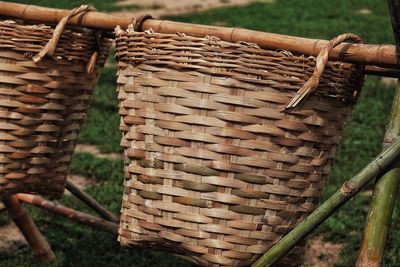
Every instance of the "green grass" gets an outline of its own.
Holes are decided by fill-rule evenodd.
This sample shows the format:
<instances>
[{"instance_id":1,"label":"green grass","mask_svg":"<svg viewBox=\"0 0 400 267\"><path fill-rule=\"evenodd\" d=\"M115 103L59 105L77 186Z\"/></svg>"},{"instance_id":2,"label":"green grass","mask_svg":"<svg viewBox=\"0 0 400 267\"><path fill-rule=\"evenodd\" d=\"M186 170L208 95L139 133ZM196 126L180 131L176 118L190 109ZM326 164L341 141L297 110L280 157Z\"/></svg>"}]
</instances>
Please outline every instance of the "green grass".
<instances>
[{"instance_id":1,"label":"green grass","mask_svg":"<svg viewBox=\"0 0 400 267\"><path fill-rule=\"evenodd\" d=\"M219 24L307 37L329 39L343 32L351 32L361 35L366 43L392 43L393 41L386 1L370 0L334 0L330 1L310 0L297 1L293 0L276 0L274 4L257 3L242 7L228 8L171 18L176 21L181 21L205 24ZM52 266L183 266L183 262L161 253L136 250L126 250L119 248L115 238L107 234L94 231L61 218L51 216L39 210L30 208L33 216L52 245L57 256L57 261ZM367 78L360 99L353 112L323 195L323 200L330 196L344 181L356 173L380 151L384 130L391 104L393 90L382 85L378 78ZM111 66L104 69L85 124L81 132L80 142L96 145L104 152L120 152L119 142L120 136L118 129L119 120L118 113L118 103L115 90L115 67ZM352 266L356 257L369 204L369 198L365 196L357 196L320 227L315 234L322 235L329 240L346 244L337 266ZM87 154L76 154L71 167L71 172L94 178L102 184L98 187L91 187L87 191L107 207L117 213L120 207L123 178L122 162L96 158ZM389 241L385 250L385 259L384 266L397 266L400 261L400 224L393 223ZM31 259L29 249L24 249L0 262L0 266L44 266ZM77 5L77 1L40 1L28 1L33 4L50 5L60 7L72 7ZM113 8L114 1L89 1L99 9L109 10ZM70 197L65 197L62 202L76 208L88 211L82 204ZM368 8L373 13L365 15L356 13L361 8ZM394 222L400 219L399 206L394 211ZM7 220L3 212L0 216L0 224L4 224Z\"/></svg>"},{"instance_id":2,"label":"green grass","mask_svg":"<svg viewBox=\"0 0 400 267\"><path fill-rule=\"evenodd\" d=\"M136 5L118 6L116 4L117 0L87 0L89 1L81 0L74 0L68 1L64 0L60 1L52 0L13 0L9 2L13 2L32 5L46 6L49 7L67 9L72 9L81 5L89 5L95 7L97 11L109 11L136 10L140 10L144 7ZM152 6L152 8L158 8L158 6Z\"/></svg>"},{"instance_id":3,"label":"green grass","mask_svg":"<svg viewBox=\"0 0 400 267\"><path fill-rule=\"evenodd\" d=\"M335 162L322 198L324 200L336 191L343 182L355 174L377 154L381 149L381 142L383 138L384 130L390 108L394 90L385 87L376 79L368 79L364 87L359 103L354 110L339 151L336 156ZM317 232L323 235L330 240L345 244L346 246L341 255L340 261L336 266L351 266L355 261L361 241L366 216L368 211L370 198L364 195L359 195L345 205L332 217L323 224ZM400 254L397 249L391 248L393 239L388 244L386 251L386 255L395 255L396 261L400 260ZM391 236L400 236L399 227L393 224ZM394 261L385 256L385 262L386 266L396 266ZM399 218L396 211L393 221L397 221ZM372 184L368 187L372 188ZM396 242L400 242L399 238Z\"/></svg>"},{"instance_id":4,"label":"green grass","mask_svg":"<svg viewBox=\"0 0 400 267\"><path fill-rule=\"evenodd\" d=\"M85 4L90 5L96 8L97 10L102 11L112 11L118 9L116 6L116 0L87 0L89 1L79 0L66 1L64 0L60 1L50 0L13 0L9 2L13 2L25 4L44 6L58 8L67 9L71 9L79 6Z\"/></svg>"},{"instance_id":5,"label":"green grass","mask_svg":"<svg viewBox=\"0 0 400 267\"><path fill-rule=\"evenodd\" d=\"M279 33L305 37L331 39L337 35L346 32L353 32L363 37L364 42L369 43L392 43L393 39L387 7L385 1L371 0L333 0L329 1L309 0L298 1L296 0L277 0L273 4L255 3L243 8L233 7L209 11L199 14L174 17L173 20L193 23L206 24L223 24L227 26L234 26L263 31ZM369 8L373 13L366 15L354 12L362 8Z\"/></svg>"},{"instance_id":6,"label":"green grass","mask_svg":"<svg viewBox=\"0 0 400 267\"><path fill-rule=\"evenodd\" d=\"M103 71L98 83L85 124L81 131L79 139L80 142L95 145L103 152L120 152L122 150L119 144L121 135L119 131L119 126L118 103L116 93L116 67L106 67Z\"/></svg>"}]
</instances>

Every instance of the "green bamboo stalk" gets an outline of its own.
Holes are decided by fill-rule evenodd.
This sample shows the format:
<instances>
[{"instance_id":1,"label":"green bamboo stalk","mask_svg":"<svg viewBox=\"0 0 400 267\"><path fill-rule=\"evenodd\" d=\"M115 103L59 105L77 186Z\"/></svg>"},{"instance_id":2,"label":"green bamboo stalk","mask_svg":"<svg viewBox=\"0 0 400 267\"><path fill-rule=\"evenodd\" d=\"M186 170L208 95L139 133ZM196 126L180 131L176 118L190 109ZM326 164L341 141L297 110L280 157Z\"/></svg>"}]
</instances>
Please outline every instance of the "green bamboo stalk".
<instances>
[{"instance_id":1,"label":"green bamboo stalk","mask_svg":"<svg viewBox=\"0 0 400 267\"><path fill-rule=\"evenodd\" d=\"M384 250L388 231L390 227L390 222L399 186L400 178L400 159L397 159L390 170L376 182L372 199L370 211L368 215L361 247L356 264L357 267L376 267L380 266L383 258ZM400 83L398 83L388 126L385 136L383 146L386 147L396 138L400 137Z\"/></svg>"},{"instance_id":2,"label":"green bamboo stalk","mask_svg":"<svg viewBox=\"0 0 400 267\"><path fill-rule=\"evenodd\" d=\"M400 159L397 159L390 170L376 182L372 199L370 211L367 217L363 240L356 264L357 267L376 267L380 266L383 258L384 250L388 232L399 185L400 171L399 165ZM383 145L384 149L388 146L396 139L400 136L400 81L398 83L393 103L389 123L385 135ZM400 31L400 0L388 0L390 14L395 39L398 59L399 59Z\"/></svg>"},{"instance_id":3,"label":"green bamboo stalk","mask_svg":"<svg viewBox=\"0 0 400 267\"><path fill-rule=\"evenodd\" d=\"M400 176L400 168L394 168L385 174L377 183L374 190L373 199L371 205L371 209L367 218L362 245L360 250L356 264L357 267L376 267L381 266L381 264L383 257L386 240L397 192L399 186L398 179Z\"/></svg>"},{"instance_id":4,"label":"green bamboo stalk","mask_svg":"<svg viewBox=\"0 0 400 267\"><path fill-rule=\"evenodd\" d=\"M388 147L385 151L380 154L355 176L343 184L340 189L318 208L312 213L302 222L270 249L251 266L253 267L259 267L270 266L288 252L299 242L332 214L341 206L355 195L365 185L379 174L386 170L400 154L400 139L397 139L393 144Z\"/></svg>"}]
</instances>

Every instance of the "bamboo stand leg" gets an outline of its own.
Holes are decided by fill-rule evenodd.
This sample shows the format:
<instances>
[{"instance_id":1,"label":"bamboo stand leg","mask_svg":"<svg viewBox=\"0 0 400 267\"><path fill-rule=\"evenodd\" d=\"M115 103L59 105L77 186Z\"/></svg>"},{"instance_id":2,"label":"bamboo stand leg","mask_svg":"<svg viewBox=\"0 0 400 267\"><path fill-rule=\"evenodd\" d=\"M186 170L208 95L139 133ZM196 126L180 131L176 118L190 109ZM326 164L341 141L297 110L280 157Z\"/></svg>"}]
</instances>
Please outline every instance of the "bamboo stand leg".
<instances>
[{"instance_id":1,"label":"bamboo stand leg","mask_svg":"<svg viewBox=\"0 0 400 267\"><path fill-rule=\"evenodd\" d=\"M392 169L379 179L377 181L375 186L371 204L371 208L367 218L363 240L356 264L357 267L376 267L380 266L383 258L384 249L395 202L400 181L400 159L392 166ZM400 136L400 80L397 87L393 103L390 119L385 136L383 146L385 148L389 146L395 139ZM392 21L392 25L397 46L397 53L399 53L400 37L400 0L388 0Z\"/></svg>"},{"instance_id":2,"label":"bamboo stand leg","mask_svg":"<svg viewBox=\"0 0 400 267\"><path fill-rule=\"evenodd\" d=\"M70 181L67 181L66 187L72 194L83 202L90 207L106 220L113 222L119 222L119 219L113 214L98 203L98 202L83 191L81 190L74 184Z\"/></svg>"},{"instance_id":3,"label":"bamboo stand leg","mask_svg":"<svg viewBox=\"0 0 400 267\"><path fill-rule=\"evenodd\" d=\"M32 195L28 194L18 194L17 199L21 201L38 207L53 213L67 218L78 222L84 224L91 226L93 228L110 233L116 235L118 234L118 224L81 212L75 210L62 205L45 199L39 196Z\"/></svg>"},{"instance_id":4,"label":"bamboo stand leg","mask_svg":"<svg viewBox=\"0 0 400 267\"><path fill-rule=\"evenodd\" d=\"M55 256L50 246L40 232L27 212L21 205L16 196L11 196L2 200L8 211L10 216L18 227L31 247L34 256L39 260L45 262L50 262L54 260Z\"/></svg>"},{"instance_id":5,"label":"bamboo stand leg","mask_svg":"<svg viewBox=\"0 0 400 267\"><path fill-rule=\"evenodd\" d=\"M376 182L372 198L371 207L367 219L364 232L364 236L356 265L358 267L379 267L383 258L384 250L388 231L390 226L390 222L399 186L400 173L399 160L397 160L390 171L389 171ZM391 119L385 137L384 148L389 143L393 141L391 137L400 135L400 82L397 88L392 110Z\"/></svg>"}]
</instances>

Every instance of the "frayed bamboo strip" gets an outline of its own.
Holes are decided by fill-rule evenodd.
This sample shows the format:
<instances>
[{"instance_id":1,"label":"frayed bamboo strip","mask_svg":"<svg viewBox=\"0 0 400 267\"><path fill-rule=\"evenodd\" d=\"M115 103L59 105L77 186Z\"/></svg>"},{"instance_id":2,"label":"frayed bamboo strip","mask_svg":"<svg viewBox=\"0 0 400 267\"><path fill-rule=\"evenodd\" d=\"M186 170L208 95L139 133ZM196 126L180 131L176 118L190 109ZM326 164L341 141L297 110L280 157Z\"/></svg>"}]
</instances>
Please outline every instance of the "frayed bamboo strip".
<instances>
[{"instance_id":1,"label":"frayed bamboo strip","mask_svg":"<svg viewBox=\"0 0 400 267\"><path fill-rule=\"evenodd\" d=\"M96 212L102 217L107 220L113 222L119 222L119 218L118 218L113 214L105 208L102 206L94 199L83 191L81 190L74 184L70 181L67 181L66 188L69 191L76 197L91 208Z\"/></svg>"},{"instance_id":2,"label":"frayed bamboo strip","mask_svg":"<svg viewBox=\"0 0 400 267\"><path fill-rule=\"evenodd\" d=\"M332 214L341 206L358 193L360 189L379 174L380 174L388 168L400 154L400 139L397 139L393 144L380 154L355 176L343 184L340 189L298 225L269 250L252 265L252 267L265 267L270 266L288 252L297 244Z\"/></svg>"},{"instance_id":3,"label":"frayed bamboo strip","mask_svg":"<svg viewBox=\"0 0 400 267\"><path fill-rule=\"evenodd\" d=\"M372 199L370 212L367 217L363 240L356 264L357 267L376 267L381 266L387 236L390 226L390 222L400 182L400 159L395 162L390 171L389 171L376 182ZM400 138L400 82L398 82L396 93L394 97L392 109L388 126L385 135L383 146L385 148L391 144L395 138ZM388 0L392 21L392 25L394 33L396 44L400 46L400 1L396 0Z\"/></svg>"},{"instance_id":4,"label":"frayed bamboo strip","mask_svg":"<svg viewBox=\"0 0 400 267\"><path fill-rule=\"evenodd\" d=\"M16 196L14 195L3 199L3 202L7 209L10 216L18 227L21 232L29 244L35 257L39 260L43 262L50 262L54 260L55 256L50 246L40 232L27 212L21 205Z\"/></svg>"},{"instance_id":5,"label":"frayed bamboo strip","mask_svg":"<svg viewBox=\"0 0 400 267\"><path fill-rule=\"evenodd\" d=\"M268 33L236 28L209 26L161 20L149 19L144 21L142 30L152 29L157 32L162 33L174 33L178 32L187 34L195 37L214 36L229 42L237 42L242 41L256 44L263 48L270 49L281 49L309 56L317 56L320 50L325 47L328 41L289 36L280 34ZM378 45L356 44L345 43L336 47L332 52L329 58L332 60L340 60L346 62L359 63L367 65L374 65L386 67L397 67L396 49L394 45ZM41 7L32 5L28 5L5 2L0 2L0 15L8 17L41 22L56 23L68 14L68 10ZM132 21L131 17L114 16L97 12L90 12L72 18L69 22L70 24L106 30L112 30L118 25L125 29Z\"/></svg>"},{"instance_id":6,"label":"frayed bamboo strip","mask_svg":"<svg viewBox=\"0 0 400 267\"><path fill-rule=\"evenodd\" d=\"M118 234L118 224L104 220L100 218L81 212L72 209L64 206L60 204L46 200L40 196L36 196L28 194L17 194L17 199L23 202L28 203L46 210L53 213L67 218L78 222L84 224L88 225L96 229L110 233L116 235Z\"/></svg>"}]
</instances>

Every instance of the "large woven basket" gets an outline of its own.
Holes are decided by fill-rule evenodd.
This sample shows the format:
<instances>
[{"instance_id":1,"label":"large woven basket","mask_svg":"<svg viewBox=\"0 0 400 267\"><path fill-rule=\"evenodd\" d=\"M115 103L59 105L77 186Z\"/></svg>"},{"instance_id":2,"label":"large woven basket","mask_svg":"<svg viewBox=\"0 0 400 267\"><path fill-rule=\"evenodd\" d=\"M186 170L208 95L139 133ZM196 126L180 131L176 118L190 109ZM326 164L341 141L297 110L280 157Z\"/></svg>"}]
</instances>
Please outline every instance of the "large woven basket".
<instances>
[{"instance_id":1,"label":"large woven basket","mask_svg":"<svg viewBox=\"0 0 400 267\"><path fill-rule=\"evenodd\" d=\"M45 25L27 24L11 21L0 21L0 174L0 198L12 194L24 192L31 193L37 193L54 197L58 197L63 193L69 164L81 125L83 121L101 67L105 62L111 43L108 39L102 38L98 39L92 30L81 28L67 29L63 31L52 56L41 54L35 63L32 58L42 51L53 37L54 27ZM88 73L87 64L92 59L97 57L97 62L93 70Z\"/></svg>"},{"instance_id":2,"label":"large woven basket","mask_svg":"<svg viewBox=\"0 0 400 267\"><path fill-rule=\"evenodd\" d=\"M316 92L294 109L284 109L312 75L316 65L314 57L293 54L288 51L270 51L253 44L224 42L212 37L199 38L180 34L162 34L151 31L142 32L128 31L117 31L116 52L119 66L118 77L122 139L121 143L125 150L125 183L119 240L122 245L163 249L187 256L204 266L248 266L316 208L323 185L347 118L363 81L362 67L340 62L328 62ZM303 252L300 246L279 263L283 266L300 266Z\"/></svg>"}]
</instances>

